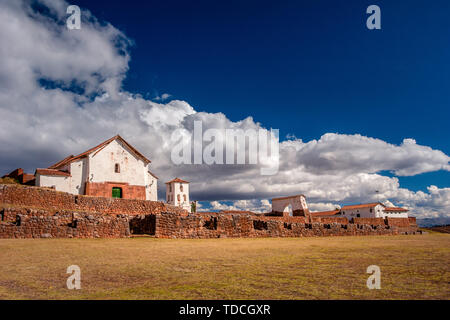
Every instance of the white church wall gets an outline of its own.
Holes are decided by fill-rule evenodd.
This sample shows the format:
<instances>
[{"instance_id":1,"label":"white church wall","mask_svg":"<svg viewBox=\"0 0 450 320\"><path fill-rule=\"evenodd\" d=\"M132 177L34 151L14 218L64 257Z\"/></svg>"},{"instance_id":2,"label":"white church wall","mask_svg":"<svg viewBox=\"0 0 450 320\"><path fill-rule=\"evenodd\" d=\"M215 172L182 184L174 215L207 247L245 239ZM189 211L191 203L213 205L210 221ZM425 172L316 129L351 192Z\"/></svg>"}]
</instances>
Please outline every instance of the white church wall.
<instances>
[{"instance_id":1,"label":"white church wall","mask_svg":"<svg viewBox=\"0 0 450 320\"><path fill-rule=\"evenodd\" d=\"M118 142L118 140L114 140L109 144L99 151L95 152L90 155L89 167L89 182L123 182L131 184L129 185L145 186L145 176L143 173L146 166L143 161L130 152L123 144ZM119 163L119 173L115 172L115 165Z\"/></svg>"},{"instance_id":2,"label":"white church wall","mask_svg":"<svg viewBox=\"0 0 450 320\"><path fill-rule=\"evenodd\" d=\"M45 175L37 174L36 177L36 185L42 187L46 187L53 188L58 191L67 192L71 193L70 184L70 177L68 176L59 176Z\"/></svg>"}]
</instances>

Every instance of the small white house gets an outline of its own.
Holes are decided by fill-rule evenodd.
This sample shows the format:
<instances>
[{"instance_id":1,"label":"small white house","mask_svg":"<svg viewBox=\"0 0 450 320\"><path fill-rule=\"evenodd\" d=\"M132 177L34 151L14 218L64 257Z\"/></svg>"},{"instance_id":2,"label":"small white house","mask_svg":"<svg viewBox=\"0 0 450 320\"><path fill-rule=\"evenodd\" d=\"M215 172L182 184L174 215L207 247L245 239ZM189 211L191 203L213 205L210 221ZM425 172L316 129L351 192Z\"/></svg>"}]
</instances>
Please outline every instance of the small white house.
<instances>
[{"instance_id":1,"label":"small white house","mask_svg":"<svg viewBox=\"0 0 450 320\"><path fill-rule=\"evenodd\" d=\"M387 207L383 204L379 202L375 202L377 203L359 204L355 205L343 206L340 211L341 215L348 218L348 220L359 217L364 218L382 218L389 217L404 218L408 218L408 210L403 208L395 207Z\"/></svg>"},{"instance_id":2,"label":"small white house","mask_svg":"<svg viewBox=\"0 0 450 320\"><path fill-rule=\"evenodd\" d=\"M36 169L35 176L36 186L53 188L59 191L67 192L72 194L147 200L157 201L157 177L149 171L148 167L151 161L144 156L121 137L117 135L90 149L76 156L70 156L45 169Z\"/></svg>"},{"instance_id":3,"label":"small white house","mask_svg":"<svg viewBox=\"0 0 450 320\"><path fill-rule=\"evenodd\" d=\"M189 197L189 182L178 178L176 178L166 183L166 202L169 204L181 207L191 213L191 207Z\"/></svg>"}]
</instances>

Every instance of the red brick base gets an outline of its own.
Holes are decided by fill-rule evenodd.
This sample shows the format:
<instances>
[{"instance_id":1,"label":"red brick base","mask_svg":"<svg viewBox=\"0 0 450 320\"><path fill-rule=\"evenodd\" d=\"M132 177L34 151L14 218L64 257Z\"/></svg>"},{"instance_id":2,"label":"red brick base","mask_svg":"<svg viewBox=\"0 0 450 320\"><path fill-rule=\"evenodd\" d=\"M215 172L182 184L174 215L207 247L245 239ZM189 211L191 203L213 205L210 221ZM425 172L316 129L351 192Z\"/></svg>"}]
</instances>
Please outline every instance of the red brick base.
<instances>
[{"instance_id":1,"label":"red brick base","mask_svg":"<svg viewBox=\"0 0 450 320\"><path fill-rule=\"evenodd\" d=\"M129 199L144 200L146 199L145 188L144 186L140 186L130 185L127 183L110 182L100 183L86 182L85 194L89 196L112 197L112 188L117 187L122 189L122 199Z\"/></svg>"}]
</instances>

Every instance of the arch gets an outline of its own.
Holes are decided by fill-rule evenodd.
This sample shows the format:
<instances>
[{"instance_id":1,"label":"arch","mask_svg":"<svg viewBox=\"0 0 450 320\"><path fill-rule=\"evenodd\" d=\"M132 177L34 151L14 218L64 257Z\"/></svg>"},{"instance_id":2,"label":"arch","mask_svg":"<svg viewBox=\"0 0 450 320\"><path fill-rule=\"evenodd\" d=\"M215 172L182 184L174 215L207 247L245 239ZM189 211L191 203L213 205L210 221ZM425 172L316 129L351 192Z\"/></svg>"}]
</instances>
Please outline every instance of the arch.
<instances>
[{"instance_id":1,"label":"arch","mask_svg":"<svg viewBox=\"0 0 450 320\"><path fill-rule=\"evenodd\" d=\"M292 209L292 216L302 216L309 217L310 213L306 203L306 199L304 195L297 195L293 196L284 197L276 198L272 198L272 215L289 216Z\"/></svg>"}]
</instances>

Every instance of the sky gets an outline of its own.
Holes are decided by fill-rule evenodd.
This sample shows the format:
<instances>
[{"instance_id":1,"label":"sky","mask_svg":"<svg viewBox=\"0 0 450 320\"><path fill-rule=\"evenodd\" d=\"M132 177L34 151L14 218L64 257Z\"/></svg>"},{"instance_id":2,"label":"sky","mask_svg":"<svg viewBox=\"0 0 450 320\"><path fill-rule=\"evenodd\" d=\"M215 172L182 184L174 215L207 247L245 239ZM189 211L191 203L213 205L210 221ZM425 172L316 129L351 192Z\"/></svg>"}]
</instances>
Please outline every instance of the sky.
<instances>
[{"instance_id":1,"label":"sky","mask_svg":"<svg viewBox=\"0 0 450 320\"><path fill-rule=\"evenodd\" d=\"M449 109L450 63L449 21L450 5L448 1L213 1L70 1L82 9L82 30L68 30L65 26L67 2L57 0L24 1L0 0L0 142L4 153L0 154L0 173L4 174L18 167L32 172L38 167L45 167L70 154L77 154L118 133L152 160L151 169L159 178L159 197L164 198L164 182L176 176L191 180L191 198L202 201L202 207L208 209L239 209L268 210L270 197L304 193L313 210L326 210L338 205L378 200L407 207L418 217L429 218L450 217L450 168ZM170 158L170 134L177 129L190 131L195 120L202 120L204 128L280 129L280 173L275 176L260 176L258 166L202 165L173 165ZM366 8L373 3L381 8L381 30L368 30Z\"/></svg>"}]
</instances>

